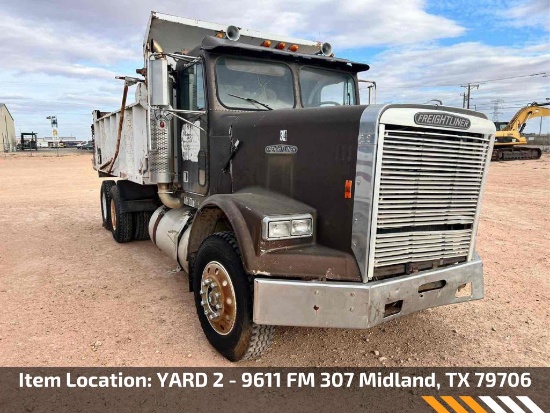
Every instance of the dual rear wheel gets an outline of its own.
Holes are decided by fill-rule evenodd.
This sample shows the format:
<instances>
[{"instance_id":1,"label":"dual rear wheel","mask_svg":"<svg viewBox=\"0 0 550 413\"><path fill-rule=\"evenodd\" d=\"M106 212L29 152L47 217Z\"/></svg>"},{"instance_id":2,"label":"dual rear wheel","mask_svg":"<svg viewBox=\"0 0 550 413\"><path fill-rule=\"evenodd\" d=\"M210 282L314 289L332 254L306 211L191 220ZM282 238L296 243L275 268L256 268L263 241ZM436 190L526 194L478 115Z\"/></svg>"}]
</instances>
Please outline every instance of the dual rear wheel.
<instances>
[{"instance_id":1,"label":"dual rear wheel","mask_svg":"<svg viewBox=\"0 0 550 413\"><path fill-rule=\"evenodd\" d=\"M149 221L152 215L152 212L143 211L139 212L125 212L123 208L123 202L118 188L114 180L106 180L102 182L100 193L100 198L103 227L111 231L114 239L119 243L123 243L135 240L149 240L148 225Z\"/></svg>"}]
</instances>

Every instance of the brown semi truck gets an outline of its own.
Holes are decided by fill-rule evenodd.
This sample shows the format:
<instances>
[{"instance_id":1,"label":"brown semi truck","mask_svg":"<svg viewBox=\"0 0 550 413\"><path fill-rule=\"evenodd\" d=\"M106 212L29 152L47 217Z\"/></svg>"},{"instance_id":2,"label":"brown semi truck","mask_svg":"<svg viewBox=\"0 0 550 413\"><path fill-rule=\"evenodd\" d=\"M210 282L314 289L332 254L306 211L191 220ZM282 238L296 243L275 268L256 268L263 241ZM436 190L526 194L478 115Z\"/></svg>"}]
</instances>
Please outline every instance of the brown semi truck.
<instances>
[{"instance_id":1,"label":"brown semi truck","mask_svg":"<svg viewBox=\"0 0 550 413\"><path fill-rule=\"evenodd\" d=\"M416 105L359 105L358 73L368 70L368 65L334 57L330 45L152 13L144 43L144 67L138 70L140 78L126 77L121 111L110 113L94 111L94 166L101 178L114 177L102 181L100 198L103 222L118 243L149 237L187 273L201 324L208 341L229 360L236 361L257 356L268 347L276 325L351 328L366 328L427 308L483 298L482 262L474 249L482 196L496 127L480 113L451 107ZM126 106L128 87L137 83L135 102Z\"/></svg>"}]
</instances>

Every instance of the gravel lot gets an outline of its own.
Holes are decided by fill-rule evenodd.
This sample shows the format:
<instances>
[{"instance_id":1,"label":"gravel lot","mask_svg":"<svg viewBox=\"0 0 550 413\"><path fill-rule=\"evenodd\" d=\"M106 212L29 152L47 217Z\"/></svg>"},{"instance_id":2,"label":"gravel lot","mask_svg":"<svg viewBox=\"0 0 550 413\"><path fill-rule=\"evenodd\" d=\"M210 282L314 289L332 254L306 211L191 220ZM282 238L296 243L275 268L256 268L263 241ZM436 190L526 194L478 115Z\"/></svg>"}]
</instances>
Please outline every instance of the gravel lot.
<instances>
[{"instance_id":1,"label":"gravel lot","mask_svg":"<svg viewBox=\"0 0 550 413\"><path fill-rule=\"evenodd\" d=\"M192 294L187 292L187 275L173 272L176 265L148 241L118 245L101 226L99 192L100 181L92 168L90 153L61 152L61 158L48 151L0 156L0 366L226 366L231 364L213 350L204 337L195 313ZM485 300L425 311L364 331L327 329L279 328L272 349L260 360L242 364L255 366L550 366L550 207L550 155L536 161L519 161L491 164L478 239L478 249L485 262Z\"/></svg>"}]
</instances>

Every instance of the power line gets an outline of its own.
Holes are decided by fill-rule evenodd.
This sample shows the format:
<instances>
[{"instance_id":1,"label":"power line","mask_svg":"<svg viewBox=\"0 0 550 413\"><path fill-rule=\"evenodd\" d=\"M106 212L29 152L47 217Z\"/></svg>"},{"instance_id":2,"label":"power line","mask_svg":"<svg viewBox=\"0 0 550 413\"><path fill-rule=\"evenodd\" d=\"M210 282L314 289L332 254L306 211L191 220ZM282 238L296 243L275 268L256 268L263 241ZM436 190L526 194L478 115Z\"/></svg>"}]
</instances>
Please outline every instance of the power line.
<instances>
[{"instance_id":1,"label":"power line","mask_svg":"<svg viewBox=\"0 0 550 413\"><path fill-rule=\"evenodd\" d=\"M537 73L526 75L517 76L501 78L478 81L475 83L488 83L498 81L515 79L531 77L537 77L539 76L546 77L548 76L548 72L539 72L541 73Z\"/></svg>"},{"instance_id":2,"label":"power line","mask_svg":"<svg viewBox=\"0 0 550 413\"><path fill-rule=\"evenodd\" d=\"M550 72L541 72L525 75L521 75L509 77L502 78L490 79L481 81L469 82L473 84L478 84L494 82L498 81L515 79L531 77L547 77ZM456 84L442 84L428 85L406 86L402 86L392 87L392 89L414 89L419 88L442 87L455 87L458 85ZM362 89L367 89L365 88L359 88Z\"/></svg>"}]
</instances>

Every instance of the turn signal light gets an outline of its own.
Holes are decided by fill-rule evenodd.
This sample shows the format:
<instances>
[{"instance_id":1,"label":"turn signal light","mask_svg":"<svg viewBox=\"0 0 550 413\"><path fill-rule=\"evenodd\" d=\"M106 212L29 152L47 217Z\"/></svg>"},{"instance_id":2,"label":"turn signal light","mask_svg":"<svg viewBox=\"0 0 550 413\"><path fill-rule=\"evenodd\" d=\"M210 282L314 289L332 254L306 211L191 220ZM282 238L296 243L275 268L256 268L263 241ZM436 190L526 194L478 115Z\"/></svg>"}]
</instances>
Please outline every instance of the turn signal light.
<instances>
[{"instance_id":1,"label":"turn signal light","mask_svg":"<svg viewBox=\"0 0 550 413\"><path fill-rule=\"evenodd\" d=\"M275 48L280 50L284 50L285 46L286 48L286 43L283 42L279 42L275 47Z\"/></svg>"},{"instance_id":2,"label":"turn signal light","mask_svg":"<svg viewBox=\"0 0 550 413\"><path fill-rule=\"evenodd\" d=\"M266 47L270 47L271 45L271 41L269 40L264 40L262 44L261 45L261 46Z\"/></svg>"},{"instance_id":3,"label":"turn signal light","mask_svg":"<svg viewBox=\"0 0 550 413\"><path fill-rule=\"evenodd\" d=\"M345 183L345 199L351 199L352 197L352 181L350 180L346 180Z\"/></svg>"},{"instance_id":4,"label":"turn signal light","mask_svg":"<svg viewBox=\"0 0 550 413\"><path fill-rule=\"evenodd\" d=\"M288 50L293 51L291 52L296 52L299 48L299 46L295 44L293 45L291 45Z\"/></svg>"}]
</instances>

